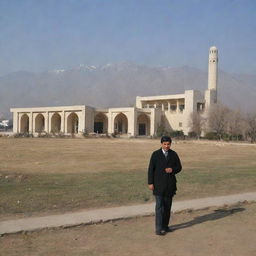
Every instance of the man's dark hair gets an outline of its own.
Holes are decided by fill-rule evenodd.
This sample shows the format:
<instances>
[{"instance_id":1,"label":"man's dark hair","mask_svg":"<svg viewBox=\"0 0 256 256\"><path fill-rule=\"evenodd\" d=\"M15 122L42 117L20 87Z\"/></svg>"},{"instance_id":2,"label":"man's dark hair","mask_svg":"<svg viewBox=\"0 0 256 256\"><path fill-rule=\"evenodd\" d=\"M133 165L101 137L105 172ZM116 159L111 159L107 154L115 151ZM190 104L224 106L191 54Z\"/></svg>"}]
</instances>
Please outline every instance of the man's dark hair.
<instances>
[{"instance_id":1,"label":"man's dark hair","mask_svg":"<svg viewBox=\"0 0 256 256\"><path fill-rule=\"evenodd\" d=\"M168 142L172 143L172 139L168 136L162 136L161 139L161 144L164 142Z\"/></svg>"}]
</instances>

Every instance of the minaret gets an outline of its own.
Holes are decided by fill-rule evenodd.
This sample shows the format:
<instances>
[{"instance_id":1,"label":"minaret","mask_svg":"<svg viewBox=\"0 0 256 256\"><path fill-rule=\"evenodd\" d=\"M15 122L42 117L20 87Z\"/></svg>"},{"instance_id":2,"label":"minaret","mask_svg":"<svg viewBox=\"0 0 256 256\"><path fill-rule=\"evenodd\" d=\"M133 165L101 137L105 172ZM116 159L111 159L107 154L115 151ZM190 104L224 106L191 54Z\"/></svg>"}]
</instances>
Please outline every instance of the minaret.
<instances>
[{"instance_id":1,"label":"minaret","mask_svg":"<svg viewBox=\"0 0 256 256\"><path fill-rule=\"evenodd\" d=\"M209 52L208 72L208 91L207 89L205 93L206 105L207 107L211 107L209 106L217 102L217 89L218 69L218 50L215 46L211 46Z\"/></svg>"},{"instance_id":2,"label":"minaret","mask_svg":"<svg viewBox=\"0 0 256 256\"><path fill-rule=\"evenodd\" d=\"M217 90L217 83L218 69L217 71L218 65L218 51L216 47L214 46L213 45L210 49L209 54L208 72L208 89L211 90Z\"/></svg>"}]
</instances>

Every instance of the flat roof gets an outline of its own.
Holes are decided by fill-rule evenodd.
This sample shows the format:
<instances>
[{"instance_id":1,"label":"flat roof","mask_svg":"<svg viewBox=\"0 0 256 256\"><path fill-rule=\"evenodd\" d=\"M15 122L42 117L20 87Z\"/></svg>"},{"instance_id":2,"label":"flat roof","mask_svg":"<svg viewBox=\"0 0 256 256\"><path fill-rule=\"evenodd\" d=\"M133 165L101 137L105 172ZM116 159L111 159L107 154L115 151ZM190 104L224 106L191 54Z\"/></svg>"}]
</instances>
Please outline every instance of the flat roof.
<instances>
[{"instance_id":1,"label":"flat roof","mask_svg":"<svg viewBox=\"0 0 256 256\"><path fill-rule=\"evenodd\" d=\"M17 108L11 108L10 111L13 112L35 112L40 111L38 112L49 111L57 111L79 110L85 109L88 106L82 105L75 105L73 106L63 106L45 107L35 107Z\"/></svg>"},{"instance_id":2,"label":"flat roof","mask_svg":"<svg viewBox=\"0 0 256 256\"><path fill-rule=\"evenodd\" d=\"M140 97L142 96L137 96L137 100L138 99L142 101L146 101L161 100L166 100L177 99L181 99L185 98L185 94L176 94L174 95L168 95L152 96L146 96Z\"/></svg>"}]
</instances>

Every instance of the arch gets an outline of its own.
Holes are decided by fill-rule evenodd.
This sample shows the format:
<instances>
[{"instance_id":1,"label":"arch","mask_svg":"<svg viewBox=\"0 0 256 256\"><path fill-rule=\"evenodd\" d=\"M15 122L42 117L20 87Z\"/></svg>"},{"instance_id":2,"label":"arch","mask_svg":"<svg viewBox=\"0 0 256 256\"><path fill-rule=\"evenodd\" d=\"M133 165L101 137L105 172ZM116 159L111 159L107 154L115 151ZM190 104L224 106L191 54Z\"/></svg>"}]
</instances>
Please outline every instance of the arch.
<instances>
[{"instance_id":1,"label":"arch","mask_svg":"<svg viewBox=\"0 0 256 256\"><path fill-rule=\"evenodd\" d=\"M52 117L51 120L51 132L56 133L60 132L61 130L61 118L60 114L59 114L56 112L55 112Z\"/></svg>"},{"instance_id":2,"label":"arch","mask_svg":"<svg viewBox=\"0 0 256 256\"><path fill-rule=\"evenodd\" d=\"M44 131L45 127L45 119L43 115L43 113L42 115L41 113L37 115L35 119L35 132L38 132L39 133Z\"/></svg>"},{"instance_id":3,"label":"arch","mask_svg":"<svg viewBox=\"0 0 256 256\"><path fill-rule=\"evenodd\" d=\"M150 135L150 118L144 113L143 113L139 115L137 119L137 134L140 136Z\"/></svg>"},{"instance_id":4,"label":"arch","mask_svg":"<svg viewBox=\"0 0 256 256\"><path fill-rule=\"evenodd\" d=\"M127 134L128 132L128 120L125 114L121 113L120 113L115 117L114 122L114 132L118 134Z\"/></svg>"},{"instance_id":5,"label":"arch","mask_svg":"<svg viewBox=\"0 0 256 256\"><path fill-rule=\"evenodd\" d=\"M23 133L29 133L29 116L27 114L23 114L21 117L20 122L20 132Z\"/></svg>"},{"instance_id":6,"label":"arch","mask_svg":"<svg viewBox=\"0 0 256 256\"><path fill-rule=\"evenodd\" d=\"M94 132L97 133L101 134L103 133L107 133L108 129L108 119L106 115L102 113L99 113L95 115L94 120Z\"/></svg>"},{"instance_id":7,"label":"arch","mask_svg":"<svg viewBox=\"0 0 256 256\"><path fill-rule=\"evenodd\" d=\"M68 116L67 121L67 133L76 134L78 133L79 122L79 118L77 114L73 112Z\"/></svg>"}]
</instances>

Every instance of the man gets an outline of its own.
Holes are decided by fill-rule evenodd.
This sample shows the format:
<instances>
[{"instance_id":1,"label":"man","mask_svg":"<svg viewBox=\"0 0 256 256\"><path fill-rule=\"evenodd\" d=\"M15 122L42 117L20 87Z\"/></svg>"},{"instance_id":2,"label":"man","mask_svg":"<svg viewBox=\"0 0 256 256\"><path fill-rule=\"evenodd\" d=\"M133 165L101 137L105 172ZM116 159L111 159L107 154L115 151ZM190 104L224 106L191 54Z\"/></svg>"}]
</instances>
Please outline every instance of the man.
<instances>
[{"instance_id":1,"label":"man","mask_svg":"<svg viewBox=\"0 0 256 256\"><path fill-rule=\"evenodd\" d=\"M172 201L173 196L176 194L176 179L175 175L180 172L182 168L180 160L176 152L170 149L171 144L172 140L169 136L163 136L161 139L161 148L153 152L150 161L148 171L148 186L150 190L152 190L155 197L156 202L155 213L155 227L156 235L164 235L168 232L171 232L171 230L168 225L169 225L171 211Z\"/></svg>"}]
</instances>

